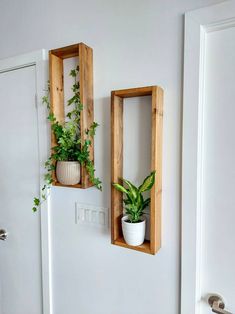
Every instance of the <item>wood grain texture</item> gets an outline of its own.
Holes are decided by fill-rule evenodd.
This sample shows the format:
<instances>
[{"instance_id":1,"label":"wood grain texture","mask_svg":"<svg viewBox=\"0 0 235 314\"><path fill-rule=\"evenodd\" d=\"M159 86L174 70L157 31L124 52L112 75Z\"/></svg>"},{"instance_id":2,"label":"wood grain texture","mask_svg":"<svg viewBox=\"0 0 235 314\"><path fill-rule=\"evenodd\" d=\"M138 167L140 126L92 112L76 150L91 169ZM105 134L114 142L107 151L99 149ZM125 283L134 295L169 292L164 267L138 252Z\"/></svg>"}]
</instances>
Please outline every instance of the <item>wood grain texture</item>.
<instances>
[{"instance_id":1,"label":"wood grain texture","mask_svg":"<svg viewBox=\"0 0 235 314\"><path fill-rule=\"evenodd\" d=\"M81 113L81 123L80 121L81 137L82 143L84 143L85 137L85 131L90 127L94 120L93 97L93 49L82 43L52 50L49 53L49 65L50 89L50 94L51 108L56 117L59 122L64 122L65 117L64 102L64 89L63 66L63 60L69 58L78 56L80 69L79 76L81 101L83 105L83 109ZM79 184L67 187L82 188L87 188L91 186L87 172L85 168L81 166L81 181ZM94 143L92 139L92 144L90 148L90 157L93 162L94 160ZM51 145L52 147L56 145L56 141L53 132L51 132ZM55 181L54 185L59 186L64 186L57 181L55 173L53 173L53 178Z\"/></svg>"},{"instance_id":2,"label":"wood grain texture","mask_svg":"<svg viewBox=\"0 0 235 314\"><path fill-rule=\"evenodd\" d=\"M93 53L92 49L87 46L83 44L79 44L79 62L80 94L81 102L83 105L83 110L81 116L81 140L83 144L85 142L86 136L85 132L92 124L94 120L93 99ZM83 179L82 182L82 186L83 188L91 186L89 179L88 173L83 166L81 169L81 174ZM89 149L90 155L90 159L94 162L94 142L92 138L92 144Z\"/></svg>"},{"instance_id":3,"label":"wood grain texture","mask_svg":"<svg viewBox=\"0 0 235 314\"><path fill-rule=\"evenodd\" d=\"M150 243L149 241L145 241L142 245L138 246L131 246L127 244L126 243L123 237L122 236L118 238L117 237L117 241L116 239L113 244L124 247L125 248L126 248L138 251L145 253L151 254L154 255L154 252L153 254L150 248Z\"/></svg>"},{"instance_id":4,"label":"wood grain texture","mask_svg":"<svg viewBox=\"0 0 235 314\"><path fill-rule=\"evenodd\" d=\"M123 239L121 227L121 219L123 215L123 197L122 193L111 187L111 240L113 244L135 250L154 255L160 249L161 243L161 206L162 184L162 137L163 115L163 90L157 86L144 87L112 91L111 96L111 171L112 175L111 179L112 183L115 182L121 183L123 182L119 179L123 177L123 104L124 98L146 96L151 95L152 99L152 114L151 155L151 171L156 170L156 180L150 194L151 199L150 212L150 241L145 241L142 246L135 247L127 245Z\"/></svg>"},{"instance_id":5,"label":"wood grain texture","mask_svg":"<svg viewBox=\"0 0 235 314\"><path fill-rule=\"evenodd\" d=\"M73 45L72 45L56 49L52 50L51 51L52 54L57 56L58 57L62 59L65 59L78 56L79 52L79 44L75 44Z\"/></svg>"},{"instance_id":6,"label":"wood grain texture","mask_svg":"<svg viewBox=\"0 0 235 314\"><path fill-rule=\"evenodd\" d=\"M51 109L54 114L56 118L60 123L64 123L64 91L63 70L63 60L50 52L49 53L49 69L50 91L50 99ZM51 147L53 147L57 145L56 139L54 134L55 133L51 132ZM52 172L52 177L55 183L57 181L55 173L55 171ZM51 152L53 153L53 149ZM55 161L54 164L55 166Z\"/></svg>"},{"instance_id":7,"label":"wood grain texture","mask_svg":"<svg viewBox=\"0 0 235 314\"><path fill-rule=\"evenodd\" d=\"M60 123L64 123L64 90L63 69L63 60L60 58L50 53L49 54L49 62L50 90L50 95L51 109L53 112L56 118Z\"/></svg>"},{"instance_id":8,"label":"wood grain texture","mask_svg":"<svg viewBox=\"0 0 235 314\"><path fill-rule=\"evenodd\" d=\"M163 90L159 87L154 87L152 95L152 135L151 144L152 142L151 151L151 171L156 170L156 176L155 183L150 193L151 200L150 209L150 217L151 221L150 228L150 248L152 253L156 253L160 249L161 245L161 211L162 189L162 138L163 116Z\"/></svg>"},{"instance_id":9,"label":"wood grain texture","mask_svg":"<svg viewBox=\"0 0 235 314\"><path fill-rule=\"evenodd\" d=\"M78 188L79 188L83 189L82 184L78 183L80 184L72 185L66 185L62 184L57 181L53 184L54 186L63 187Z\"/></svg>"},{"instance_id":10,"label":"wood grain texture","mask_svg":"<svg viewBox=\"0 0 235 314\"><path fill-rule=\"evenodd\" d=\"M136 97L152 95L152 91L154 86L150 86L146 87L142 87L127 89L113 91L115 95L123 98L127 98Z\"/></svg>"},{"instance_id":11,"label":"wood grain texture","mask_svg":"<svg viewBox=\"0 0 235 314\"><path fill-rule=\"evenodd\" d=\"M123 169L123 99L119 97L112 93L111 96L111 138L112 142L111 147L111 183L121 183L120 177L122 179ZM112 244L118 238L122 235L121 228L121 218L123 215L123 197L122 193L118 191L111 185L111 209L112 207L111 215L111 231Z\"/></svg>"}]
</instances>

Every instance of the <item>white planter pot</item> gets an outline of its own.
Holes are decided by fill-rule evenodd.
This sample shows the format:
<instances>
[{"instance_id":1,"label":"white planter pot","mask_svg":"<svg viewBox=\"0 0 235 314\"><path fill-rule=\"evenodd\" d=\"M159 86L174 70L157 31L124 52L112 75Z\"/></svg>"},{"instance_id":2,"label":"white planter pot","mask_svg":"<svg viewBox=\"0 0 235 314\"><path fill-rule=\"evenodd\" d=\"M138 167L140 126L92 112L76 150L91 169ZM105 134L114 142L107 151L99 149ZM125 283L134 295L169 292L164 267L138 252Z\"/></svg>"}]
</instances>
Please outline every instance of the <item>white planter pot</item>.
<instances>
[{"instance_id":1,"label":"white planter pot","mask_svg":"<svg viewBox=\"0 0 235 314\"><path fill-rule=\"evenodd\" d=\"M135 223L126 222L129 220L128 216L124 216L121 220L122 224L122 229L124 238L127 244L133 246L138 246L142 244L143 244L145 236L146 220L146 219L147 218L143 217L141 222Z\"/></svg>"},{"instance_id":2,"label":"white planter pot","mask_svg":"<svg viewBox=\"0 0 235 314\"><path fill-rule=\"evenodd\" d=\"M68 185L75 185L79 183L80 181L80 163L76 161L57 161L56 168L56 175L57 179L61 184Z\"/></svg>"}]
</instances>

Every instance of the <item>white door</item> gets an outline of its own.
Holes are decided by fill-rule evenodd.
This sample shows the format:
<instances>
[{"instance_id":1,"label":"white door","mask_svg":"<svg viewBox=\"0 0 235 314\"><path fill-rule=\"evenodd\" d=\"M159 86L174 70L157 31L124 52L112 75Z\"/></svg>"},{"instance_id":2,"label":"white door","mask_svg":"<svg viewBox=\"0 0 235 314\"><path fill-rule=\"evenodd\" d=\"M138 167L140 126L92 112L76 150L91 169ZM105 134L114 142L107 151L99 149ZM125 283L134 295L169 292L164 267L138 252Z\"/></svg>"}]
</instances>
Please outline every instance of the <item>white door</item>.
<instances>
[{"instance_id":1,"label":"white door","mask_svg":"<svg viewBox=\"0 0 235 314\"><path fill-rule=\"evenodd\" d=\"M39 171L39 148L38 117L35 99L36 91L36 65L31 65L12 70L0 71L0 110L1 114L0 133L0 229L4 229L8 234L5 241L0 240L0 314L42 314L43 310L41 241L40 230L40 214L31 212L33 196L39 193L40 176ZM0 64L5 64L2 60Z\"/></svg>"},{"instance_id":2,"label":"white door","mask_svg":"<svg viewBox=\"0 0 235 314\"><path fill-rule=\"evenodd\" d=\"M229 1L215 6L191 12L186 14L185 61L183 153L182 221L182 314L208 314L214 312L223 314L222 308L231 313L235 314L235 156L235 1ZM220 301L220 296L224 301Z\"/></svg>"}]
</instances>

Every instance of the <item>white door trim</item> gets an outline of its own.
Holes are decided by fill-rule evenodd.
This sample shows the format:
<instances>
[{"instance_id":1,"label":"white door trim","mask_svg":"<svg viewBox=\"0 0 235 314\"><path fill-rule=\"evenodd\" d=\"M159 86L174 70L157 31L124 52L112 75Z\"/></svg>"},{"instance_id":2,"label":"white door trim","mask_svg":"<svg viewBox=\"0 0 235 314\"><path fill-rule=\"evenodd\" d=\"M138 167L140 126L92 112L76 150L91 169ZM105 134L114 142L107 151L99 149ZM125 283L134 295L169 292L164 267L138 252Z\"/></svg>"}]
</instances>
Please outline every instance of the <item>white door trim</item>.
<instances>
[{"instance_id":1,"label":"white door trim","mask_svg":"<svg viewBox=\"0 0 235 314\"><path fill-rule=\"evenodd\" d=\"M181 314L199 314L201 301L200 271L201 263L201 199L202 177L203 165L202 158L203 120L204 96L204 62L206 33L213 32L235 26L235 1L228 1L212 6L189 12L185 14L185 39L184 62L184 97L183 120L183 141L182 164L182 256L181 279Z\"/></svg>"},{"instance_id":2,"label":"white door trim","mask_svg":"<svg viewBox=\"0 0 235 314\"><path fill-rule=\"evenodd\" d=\"M48 129L45 117L46 117L46 109L42 105L41 100L48 80L47 69L47 50L40 50L34 52L0 60L0 73L1 73L29 66L34 65L36 70L36 86L35 105L37 106L38 124L39 159L40 177L40 189L43 185L43 165L48 156L49 147L48 134ZM41 227L41 257L42 279L43 314L52 314L51 289L51 272L50 239L50 215L49 200L41 205L41 211L37 213L32 213L32 215L40 215Z\"/></svg>"}]
</instances>

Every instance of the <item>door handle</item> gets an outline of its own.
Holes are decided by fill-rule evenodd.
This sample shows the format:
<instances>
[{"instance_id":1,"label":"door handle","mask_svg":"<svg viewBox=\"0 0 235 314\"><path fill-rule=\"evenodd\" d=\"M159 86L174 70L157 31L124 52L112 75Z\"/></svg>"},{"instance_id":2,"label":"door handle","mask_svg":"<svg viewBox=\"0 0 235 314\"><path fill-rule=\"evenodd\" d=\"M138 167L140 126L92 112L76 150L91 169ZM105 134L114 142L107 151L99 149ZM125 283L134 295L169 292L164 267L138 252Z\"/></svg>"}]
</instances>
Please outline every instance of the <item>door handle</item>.
<instances>
[{"instance_id":1,"label":"door handle","mask_svg":"<svg viewBox=\"0 0 235 314\"><path fill-rule=\"evenodd\" d=\"M6 230L2 229L0 229L0 240L6 241L5 240L7 239L8 233L7 234Z\"/></svg>"},{"instance_id":2,"label":"door handle","mask_svg":"<svg viewBox=\"0 0 235 314\"><path fill-rule=\"evenodd\" d=\"M212 311L213 312L219 314L232 314L232 313L225 310L225 305L224 301L222 297L218 295L213 295L209 297L208 302L211 307Z\"/></svg>"}]
</instances>

